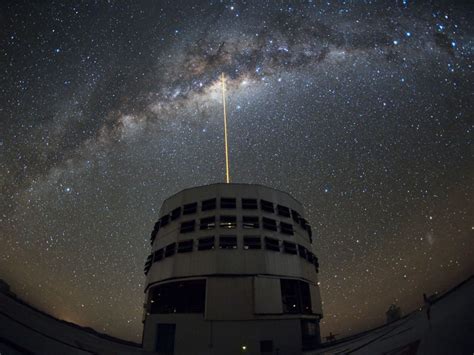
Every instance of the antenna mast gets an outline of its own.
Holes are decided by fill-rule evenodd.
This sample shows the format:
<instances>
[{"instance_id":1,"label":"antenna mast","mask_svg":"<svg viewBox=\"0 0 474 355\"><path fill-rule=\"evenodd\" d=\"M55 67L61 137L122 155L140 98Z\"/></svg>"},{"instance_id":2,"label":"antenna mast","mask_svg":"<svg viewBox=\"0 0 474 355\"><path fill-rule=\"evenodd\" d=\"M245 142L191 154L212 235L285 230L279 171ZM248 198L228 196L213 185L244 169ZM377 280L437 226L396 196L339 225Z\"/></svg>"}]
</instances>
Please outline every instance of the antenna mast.
<instances>
[{"instance_id":1,"label":"antenna mast","mask_svg":"<svg viewBox=\"0 0 474 355\"><path fill-rule=\"evenodd\" d=\"M224 139L225 149L226 171L226 183L230 183L229 162L228 142L227 125L226 101L225 90L226 90L225 85L225 77L223 72L221 76L222 92L223 113L224 119Z\"/></svg>"}]
</instances>

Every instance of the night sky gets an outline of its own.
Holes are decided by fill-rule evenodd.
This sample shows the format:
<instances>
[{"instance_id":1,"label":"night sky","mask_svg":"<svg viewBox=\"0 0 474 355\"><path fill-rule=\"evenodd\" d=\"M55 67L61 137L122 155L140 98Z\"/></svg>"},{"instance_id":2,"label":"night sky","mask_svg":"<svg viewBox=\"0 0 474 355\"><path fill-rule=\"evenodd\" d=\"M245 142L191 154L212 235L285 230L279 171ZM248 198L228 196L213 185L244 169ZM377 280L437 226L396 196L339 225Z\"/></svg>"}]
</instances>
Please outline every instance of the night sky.
<instances>
[{"instance_id":1,"label":"night sky","mask_svg":"<svg viewBox=\"0 0 474 355\"><path fill-rule=\"evenodd\" d=\"M227 76L231 175L234 182L262 184L289 192L304 205L315 235L315 251L320 260L320 277L324 314L322 333L350 334L382 323L389 305L396 302L405 313L421 305L423 293L447 290L474 272L473 169L472 165L474 8L469 2L439 1L293 1L148 1L1 1L0 10L0 275L21 298L54 316L130 340L140 341L144 283L143 266L150 249L149 236L164 198L184 188L225 181L220 73Z\"/></svg>"}]
</instances>

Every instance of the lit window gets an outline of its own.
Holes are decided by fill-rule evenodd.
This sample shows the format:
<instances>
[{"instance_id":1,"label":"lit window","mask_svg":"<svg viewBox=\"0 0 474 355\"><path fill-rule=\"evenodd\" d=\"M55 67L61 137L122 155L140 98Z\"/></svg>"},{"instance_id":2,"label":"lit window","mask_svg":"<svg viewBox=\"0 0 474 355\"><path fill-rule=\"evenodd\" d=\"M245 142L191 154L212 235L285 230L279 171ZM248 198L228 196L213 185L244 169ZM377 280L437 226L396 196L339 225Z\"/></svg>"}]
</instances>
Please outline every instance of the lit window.
<instances>
[{"instance_id":1,"label":"lit window","mask_svg":"<svg viewBox=\"0 0 474 355\"><path fill-rule=\"evenodd\" d=\"M184 241L178 242L178 253L183 253L192 252L193 248L193 241L191 238L190 240L186 240Z\"/></svg>"},{"instance_id":2,"label":"lit window","mask_svg":"<svg viewBox=\"0 0 474 355\"><path fill-rule=\"evenodd\" d=\"M199 251L208 250L214 249L215 242L215 238L213 237L207 237L203 238L200 238L198 241L198 249Z\"/></svg>"},{"instance_id":3,"label":"lit window","mask_svg":"<svg viewBox=\"0 0 474 355\"><path fill-rule=\"evenodd\" d=\"M257 249L261 249L261 240L260 236L244 236L243 240L244 244L244 249L246 250Z\"/></svg>"},{"instance_id":4,"label":"lit window","mask_svg":"<svg viewBox=\"0 0 474 355\"><path fill-rule=\"evenodd\" d=\"M174 209L171 213L171 220L173 221L179 218L181 214L181 207L178 207Z\"/></svg>"},{"instance_id":5,"label":"lit window","mask_svg":"<svg viewBox=\"0 0 474 355\"><path fill-rule=\"evenodd\" d=\"M213 217L202 218L200 221L200 230L207 230L214 229L216 225L215 218L215 216L211 216Z\"/></svg>"},{"instance_id":6,"label":"lit window","mask_svg":"<svg viewBox=\"0 0 474 355\"><path fill-rule=\"evenodd\" d=\"M168 245L167 245L165 249L165 257L168 257L174 255L176 250L176 243L172 243Z\"/></svg>"},{"instance_id":7,"label":"lit window","mask_svg":"<svg viewBox=\"0 0 474 355\"><path fill-rule=\"evenodd\" d=\"M236 249L237 247L237 237L235 236L220 236L219 239L219 248L222 249Z\"/></svg>"},{"instance_id":8,"label":"lit window","mask_svg":"<svg viewBox=\"0 0 474 355\"><path fill-rule=\"evenodd\" d=\"M281 233L289 235L293 235L294 233L293 229L293 225L288 223L280 222L280 229Z\"/></svg>"},{"instance_id":9,"label":"lit window","mask_svg":"<svg viewBox=\"0 0 474 355\"><path fill-rule=\"evenodd\" d=\"M278 215L285 217L290 217L290 209L287 207L281 205L277 205L277 209Z\"/></svg>"},{"instance_id":10,"label":"lit window","mask_svg":"<svg viewBox=\"0 0 474 355\"><path fill-rule=\"evenodd\" d=\"M257 203L257 199L243 198L242 201L242 209L257 209L258 207Z\"/></svg>"},{"instance_id":11,"label":"lit window","mask_svg":"<svg viewBox=\"0 0 474 355\"><path fill-rule=\"evenodd\" d=\"M292 254L296 255L297 253L297 248L295 243L287 242L288 241L283 241L283 250L285 253Z\"/></svg>"},{"instance_id":12,"label":"lit window","mask_svg":"<svg viewBox=\"0 0 474 355\"><path fill-rule=\"evenodd\" d=\"M196 213L197 211L197 202L193 202L195 203L185 204L183 207L183 215L187 215Z\"/></svg>"},{"instance_id":13,"label":"lit window","mask_svg":"<svg viewBox=\"0 0 474 355\"><path fill-rule=\"evenodd\" d=\"M221 198L221 203L220 201L221 207L221 208L226 209L235 209L236 207L236 199L234 198Z\"/></svg>"},{"instance_id":14,"label":"lit window","mask_svg":"<svg viewBox=\"0 0 474 355\"><path fill-rule=\"evenodd\" d=\"M220 216L220 225L219 223L220 228L229 229L235 229L237 223L236 216Z\"/></svg>"},{"instance_id":15,"label":"lit window","mask_svg":"<svg viewBox=\"0 0 474 355\"><path fill-rule=\"evenodd\" d=\"M265 237L265 249L273 251L280 251L279 241L278 240L273 238Z\"/></svg>"},{"instance_id":16,"label":"lit window","mask_svg":"<svg viewBox=\"0 0 474 355\"><path fill-rule=\"evenodd\" d=\"M264 200L260 200L261 209L264 211L272 213L274 213L274 206L272 202Z\"/></svg>"},{"instance_id":17,"label":"lit window","mask_svg":"<svg viewBox=\"0 0 474 355\"><path fill-rule=\"evenodd\" d=\"M243 216L242 225L244 229L255 229L259 228L259 220L258 216Z\"/></svg>"},{"instance_id":18,"label":"lit window","mask_svg":"<svg viewBox=\"0 0 474 355\"><path fill-rule=\"evenodd\" d=\"M189 221L183 222L182 221L180 229L180 233L186 233L193 232L195 229L195 221L193 220Z\"/></svg>"},{"instance_id":19,"label":"lit window","mask_svg":"<svg viewBox=\"0 0 474 355\"><path fill-rule=\"evenodd\" d=\"M262 219L262 224L263 228L268 230L277 231L277 225L276 220L264 217Z\"/></svg>"},{"instance_id":20,"label":"lit window","mask_svg":"<svg viewBox=\"0 0 474 355\"><path fill-rule=\"evenodd\" d=\"M203 201L202 202L202 211L214 210L216 207L216 198L212 198L214 199L210 199Z\"/></svg>"}]
</instances>

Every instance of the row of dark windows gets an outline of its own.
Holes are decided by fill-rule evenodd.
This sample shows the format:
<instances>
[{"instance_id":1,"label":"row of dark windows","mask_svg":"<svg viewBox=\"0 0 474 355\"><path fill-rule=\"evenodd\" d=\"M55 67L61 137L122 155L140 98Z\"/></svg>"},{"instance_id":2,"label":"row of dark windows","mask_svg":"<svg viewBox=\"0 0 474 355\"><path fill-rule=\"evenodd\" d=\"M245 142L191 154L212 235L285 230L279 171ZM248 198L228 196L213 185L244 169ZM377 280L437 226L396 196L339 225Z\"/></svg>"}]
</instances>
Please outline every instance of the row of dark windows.
<instances>
[{"instance_id":1,"label":"row of dark windows","mask_svg":"<svg viewBox=\"0 0 474 355\"><path fill-rule=\"evenodd\" d=\"M302 258L315 265L317 273L319 268L318 258L310 251L302 245L287 241L281 241L277 239L269 237L263 237L263 244L261 236L243 236L243 250L255 250L263 248L270 251L281 252L288 254L298 255ZM216 238L213 236L208 236L196 240L192 239L171 243L149 255L146 261L144 271L146 276L154 262L158 262L167 257L171 257L177 253L186 253L193 252L195 244L197 251L201 251L212 250L216 248ZM218 249L238 249L237 236L233 235L221 235L218 239Z\"/></svg>"},{"instance_id":2,"label":"row of dark windows","mask_svg":"<svg viewBox=\"0 0 474 355\"><path fill-rule=\"evenodd\" d=\"M205 313L206 285L206 280L190 280L188 281L181 281L164 284L156 286L150 289L149 302L149 313L154 314L185 313ZM288 279L280 279L280 285L283 313L298 314L312 314L312 309L309 283L300 280Z\"/></svg>"},{"instance_id":3,"label":"row of dark windows","mask_svg":"<svg viewBox=\"0 0 474 355\"><path fill-rule=\"evenodd\" d=\"M280 216L288 218L291 218L304 229L306 230L311 240L312 234L309 223L296 211L285 206L277 204L276 207L273 202L261 199L260 200L249 198L241 198L241 208L245 210L256 210L260 208L263 211L270 213L276 213ZM152 244L160 228L166 227L171 222L181 217L181 215L189 215L197 213L198 209L198 202L193 202L174 209L169 213L161 217L155 224L151 237ZM220 209L237 209L237 198L220 198ZM201 202L201 211L209 211L217 208L217 198L212 198Z\"/></svg>"},{"instance_id":4,"label":"row of dark windows","mask_svg":"<svg viewBox=\"0 0 474 355\"><path fill-rule=\"evenodd\" d=\"M199 222L199 230L211 230L217 227L225 229L233 229L237 228L237 216L224 215L219 217L218 224L217 222L216 216L201 218ZM241 221L243 229L258 229L261 225L263 229L274 231L278 230L277 221L266 217L261 217L261 224L259 216L243 216ZM180 233L183 234L193 232L197 229L197 224L195 220L183 221L180 226ZM280 232L289 235L294 235L293 225L289 223L280 222Z\"/></svg>"}]
</instances>

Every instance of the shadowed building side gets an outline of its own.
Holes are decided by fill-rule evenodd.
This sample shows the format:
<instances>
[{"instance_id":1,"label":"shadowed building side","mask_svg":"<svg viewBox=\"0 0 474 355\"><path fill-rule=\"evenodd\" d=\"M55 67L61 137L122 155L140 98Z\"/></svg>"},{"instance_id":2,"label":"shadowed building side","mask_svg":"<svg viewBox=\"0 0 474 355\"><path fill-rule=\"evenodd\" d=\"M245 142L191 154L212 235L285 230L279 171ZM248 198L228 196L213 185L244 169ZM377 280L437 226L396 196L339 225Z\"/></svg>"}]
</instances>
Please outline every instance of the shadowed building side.
<instances>
[{"instance_id":1,"label":"shadowed building side","mask_svg":"<svg viewBox=\"0 0 474 355\"><path fill-rule=\"evenodd\" d=\"M164 354L263 354L267 353L298 354L305 349L315 348L320 343L319 322L322 316L321 301L317 278L318 262L312 248L312 233L301 204L286 193L259 185L239 184L214 184L184 190L172 196L164 202L152 235L152 251L145 264L146 281L143 343L144 349Z\"/></svg>"}]
</instances>

